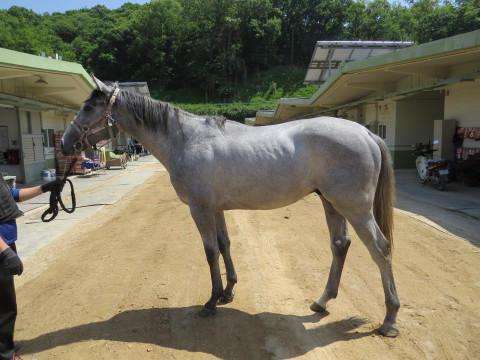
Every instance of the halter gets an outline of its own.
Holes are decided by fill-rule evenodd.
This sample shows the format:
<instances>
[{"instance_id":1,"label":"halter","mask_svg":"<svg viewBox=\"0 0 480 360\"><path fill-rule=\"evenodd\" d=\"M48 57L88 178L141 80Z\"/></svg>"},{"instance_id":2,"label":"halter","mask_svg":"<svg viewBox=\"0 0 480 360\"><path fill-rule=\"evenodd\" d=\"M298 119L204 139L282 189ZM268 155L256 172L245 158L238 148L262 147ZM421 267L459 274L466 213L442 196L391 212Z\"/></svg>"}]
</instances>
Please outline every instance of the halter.
<instances>
[{"instance_id":1,"label":"halter","mask_svg":"<svg viewBox=\"0 0 480 360\"><path fill-rule=\"evenodd\" d=\"M93 148L87 137L107 128L111 139L114 140L112 128L116 123L112 116L111 111L116 99L116 97L120 89L117 87L110 98L109 103L105 111L93 121L86 125L80 123L76 116L75 117L72 122L72 126L77 128L81 134L80 138L75 142L74 146L75 152L80 152L83 146L83 142L84 140L88 147ZM96 129L92 129L97 123L101 124Z\"/></svg>"}]
</instances>

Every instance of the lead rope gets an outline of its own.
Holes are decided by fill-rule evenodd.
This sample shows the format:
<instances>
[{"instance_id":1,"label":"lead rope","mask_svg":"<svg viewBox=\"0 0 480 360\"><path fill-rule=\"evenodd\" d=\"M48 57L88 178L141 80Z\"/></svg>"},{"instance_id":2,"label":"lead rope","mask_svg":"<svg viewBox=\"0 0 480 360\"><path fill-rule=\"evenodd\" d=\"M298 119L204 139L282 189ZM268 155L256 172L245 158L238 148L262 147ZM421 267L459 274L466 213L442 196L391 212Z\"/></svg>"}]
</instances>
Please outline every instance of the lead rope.
<instances>
[{"instance_id":1,"label":"lead rope","mask_svg":"<svg viewBox=\"0 0 480 360\"><path fill-rule=\"evenodd\" d=\"M69 167L62 180L63 183L62 190L67 182L70 184L72 203L71 209L68 209L64 204L61 197L61 189L59 188L52 189L50 195L49 208L42 214L41 218L43 222L49 222L53 220L58 214L59 210L58 203L64 211L68 213L73 213L76 208L76 199L73 184L67 177L69 176L78 158L74 157ZM50 218L46 217L51 214L52 214Z\"/></svg>"}]
</instances>

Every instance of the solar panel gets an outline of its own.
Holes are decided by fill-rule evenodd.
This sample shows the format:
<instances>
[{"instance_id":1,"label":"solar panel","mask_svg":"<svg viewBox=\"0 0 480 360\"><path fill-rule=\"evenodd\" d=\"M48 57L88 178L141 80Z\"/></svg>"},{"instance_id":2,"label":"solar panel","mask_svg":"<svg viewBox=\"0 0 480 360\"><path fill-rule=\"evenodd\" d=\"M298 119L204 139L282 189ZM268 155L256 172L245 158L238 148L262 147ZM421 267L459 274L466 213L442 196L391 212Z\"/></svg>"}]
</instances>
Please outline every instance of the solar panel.
<instances>
[{"instance_id":1,"label":"solar panel","mask_svg":"<svg viewBox=\"0 0 480 360\"><path fill-rule=\"evenodd\" d=\"M304 82L304 84L320 84L328 80L331 75L338 68L342 62L347 62L359 60L391 52L414 45L412 41L317 41Z\"/></svg>"}]
</instances>

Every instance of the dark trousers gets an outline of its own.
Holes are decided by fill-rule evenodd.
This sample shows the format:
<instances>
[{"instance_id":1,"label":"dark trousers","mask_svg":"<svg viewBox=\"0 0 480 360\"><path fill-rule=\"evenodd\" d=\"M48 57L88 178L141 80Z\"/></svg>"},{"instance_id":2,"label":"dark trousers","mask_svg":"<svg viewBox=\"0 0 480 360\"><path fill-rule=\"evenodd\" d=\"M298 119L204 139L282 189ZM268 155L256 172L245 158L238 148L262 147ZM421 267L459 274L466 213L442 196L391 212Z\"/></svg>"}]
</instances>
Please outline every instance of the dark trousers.
<instances>
[{"instance_id":1,"label":"dark trousers","mask_svg":"<svg viewBox=\"0 0 480 360\"><path fill-rule=\"evenodd\" d=\"M15 323L17 315L17 307L14 283L14 279L12 275L5 274L2 270L0 264L0 360L11 360L13 356L14 350L13 338ZM13 244L9 246L15 251L16 251L15 245Z\"/></svg>"}]
</instances>

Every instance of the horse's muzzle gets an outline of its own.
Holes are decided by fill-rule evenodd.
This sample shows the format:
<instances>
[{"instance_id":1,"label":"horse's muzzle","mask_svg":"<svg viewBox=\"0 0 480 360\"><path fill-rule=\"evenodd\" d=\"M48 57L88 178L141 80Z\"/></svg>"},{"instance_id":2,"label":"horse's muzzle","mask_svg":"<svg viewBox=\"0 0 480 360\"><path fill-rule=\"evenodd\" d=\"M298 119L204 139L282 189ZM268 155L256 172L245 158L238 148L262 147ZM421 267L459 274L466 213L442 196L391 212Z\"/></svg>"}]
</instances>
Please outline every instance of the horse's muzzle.
<instances>
[{"instance_id":1,"label":"horse's muzzle","mask_svg":"<svg viewBox=\"0 0 480 360\"><path fill-rule=\"evenodd\" d=\"M82 151L83 149L83 143L80 141L76 141L73 146L73 148L76 154L77 153L78 153Z\"/></svg>"},{"instance_id":2,"label":"horse's muzzle","mask_svg":"<svg viewBox=\"0 0 480 360\"><path fill-rule=\"evenodd\" d=\"M71 156L75 153L81 151L83 147L82 143L78 141L74 143L74 145L66 147L64 143L63 138L60 142L60 144L61 150L64 156Z\"/></svg>"}]
</instances>

